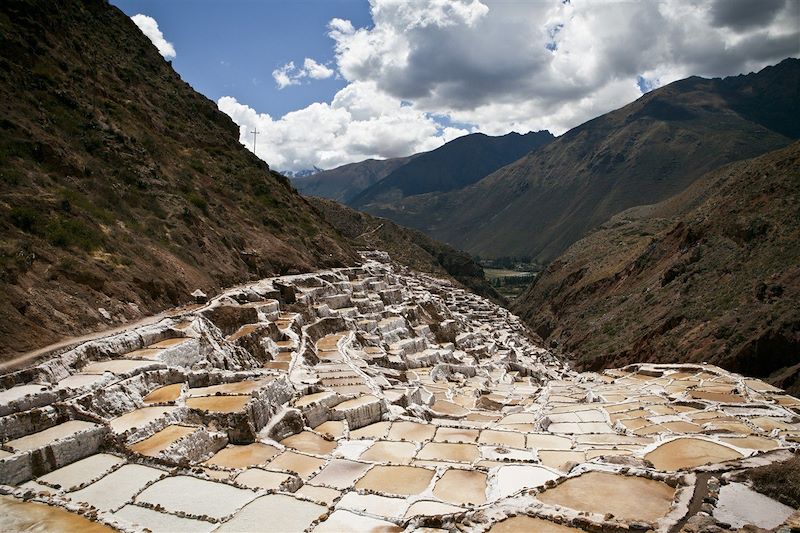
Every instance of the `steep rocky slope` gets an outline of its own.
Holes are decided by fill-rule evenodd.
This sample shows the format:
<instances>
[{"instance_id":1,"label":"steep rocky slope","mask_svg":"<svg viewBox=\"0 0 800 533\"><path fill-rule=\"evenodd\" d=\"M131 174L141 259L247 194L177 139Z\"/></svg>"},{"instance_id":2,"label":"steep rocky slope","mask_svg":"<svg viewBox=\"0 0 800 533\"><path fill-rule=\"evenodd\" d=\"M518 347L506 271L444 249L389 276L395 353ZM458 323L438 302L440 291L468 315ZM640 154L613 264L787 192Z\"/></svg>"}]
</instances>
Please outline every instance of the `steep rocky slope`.
<instances>
[{"instance_id":1,"label":"steep rocky slope","mask_svg":"<svg viewBox=\"0 0 800 533\"><path fill-rule=\"evenodd\" d=\"M490 136L478 133L468 135L455 139L432 151L420 154L396 169L382 179L359 194L348 203L353 206L372 212L379 212L386 203L392 204L404 198L427 193L459 190L476 182L494 171L547 144L554 139L553 135L545 131L527 133L523 135L514 132L501 136Z\"/></svg>"},{"instance_id":2,"label":"steep rocky slope","mask_svg":"<svg viewBox=\"0 0 800 533\"><path fill-rule=\"evenodd\" d=\"M301 194L328 198L343 203L347 203L364 190L387 176L394 170L410 161L414 156L381 160L371 159L356 163L352 163L304 177L292 178L292 183Z\"/></svg>"},{"instance_id":3,"label":"steep rocky slope","mask_svg":"<svg viewBox=\"0 0 800 533\"><path fill-rule=\"evenodd\" d=\"M54 2L10 0L0 3L0 337L0 359L42 345L57 338L107 326L186 302L194 288L211 292L242 281L268 275L351 263L358 259L350 247L288 183L240 145L237 126L212 103L184 82L124 13L100 0Z\"/></svg>"},{"instance_id":4,"label":"steep rocky slope","mask_svg":"<svg viewBox=\"0 0 800 533\"><path fill-rule=\"evenodd\" d=\"M707 361L747 375L765 377L785 388L800 391L800 216L800 142L786 148L708 173L684 192L659 204L635 208L621 213L593 233L571 246L542 273L533 286L515 302L515 310L544 338L558 341L564 349L577 355L583 368L596 368L627 364L634 361L677 362Z\"/></svg>"},{"instance_id":5,"label":"steep rocky slope","mask_svg":"<svg viewBox=\"0 0 800 533\"><path fill-rule=\"evenodd\" d=\"M660 201L683 190L701 175L726 163L759 155L787 145L800 136L800 60L788 59L759 73L720 79L688 78L648 93L635 102L579 126L545 146L460 191L419 195L370 211L418 229L466 251L484 256L530 256L543 263L552 259L585 234L624 209Z\"/></svg>"},{"instance_id":6,"label":"steep rocky slope","mask_svg":"<svg viewBox=\"0 0 800 533\"><path fill-rule=\"evenodd\" d=\"M482 268L466 253L434 240L419 231L406 228L390 221L351 209L334 201L317 197L309 197L308 201L320 211L327 220L359 249L375 249L388 252L393 259L415 270L453 278L473 292L503 305L508 302L486 281Z\"/></svg>"}]
</instances>

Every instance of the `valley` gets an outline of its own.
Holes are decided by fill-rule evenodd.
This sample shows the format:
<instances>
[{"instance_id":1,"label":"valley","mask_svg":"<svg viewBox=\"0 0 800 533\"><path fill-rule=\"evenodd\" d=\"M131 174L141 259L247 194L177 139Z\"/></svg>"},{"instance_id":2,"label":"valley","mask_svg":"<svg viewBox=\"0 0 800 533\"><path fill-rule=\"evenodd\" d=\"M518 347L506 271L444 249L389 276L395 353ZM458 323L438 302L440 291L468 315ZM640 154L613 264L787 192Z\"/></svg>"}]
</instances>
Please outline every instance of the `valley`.
<instances>
[{"instance_id":1,"label":"valley","mask_svg":"<svg viewBox=\"0 0 800 533\"><path fill-rule=\"evenodd\" d=\"M625 3L448 1L444 2L143 2L139 0L7 0L0 7L0 531L405 533L797 533L800 529L800 65L795 44L800 10L789 2ZM644 40L628 39L622 29L647 32Z\"/></svg>"},{"instance_id":2,"label":"valley","mask_svg":"<svg viewBox=\"0 0 800 533\"><path fill-rule=\"evenodd\" d=\"M739 478L751 468L784 465L800 441L800 401L765 383L704 364L639 364L597 372L575 372L564 359L539 346L515 315L448 282L398 266L385 252L362 253L360 266L266 279L226 291L193 311L175 312L154 323L86 342L1 376L5 389L0 396L0 422L5 439L0 450L0 525L7 531L38 521L54 532L78 528L95 531L262 531L265 515L278 531L510 531L533 528L537 531L717 531L738 494L755 494ZM800 517L794 509L762 495L771 511L749 519L766 528L795 524ZM701 514L690 510L696 494L708 495Z\"/></svg>"}]
</instances>

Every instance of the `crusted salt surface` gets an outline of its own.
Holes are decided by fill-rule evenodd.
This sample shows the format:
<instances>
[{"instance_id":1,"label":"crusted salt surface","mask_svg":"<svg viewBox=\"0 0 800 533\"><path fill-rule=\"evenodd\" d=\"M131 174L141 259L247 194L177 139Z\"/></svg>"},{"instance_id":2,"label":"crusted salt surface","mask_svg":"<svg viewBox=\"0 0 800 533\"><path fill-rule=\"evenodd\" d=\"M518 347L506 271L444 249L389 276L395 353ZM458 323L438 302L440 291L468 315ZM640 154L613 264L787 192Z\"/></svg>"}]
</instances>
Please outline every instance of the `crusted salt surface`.
<instances>
[{"instance_id":1,"label":"crusted salt surface","mask_svg":"<svg viewBox=\"0 0 800 533\"><path fill-rule=\"evenodd\" d=\"M766 529L773 529L783 524L785 520L796 511L792 508L754 491L740 483L731 483L721 487L719 491L719 498L714 511L714 517L725 523L729 524L734 528L741 528L746 525L751 524Z\"/></svg>"},{"instance_id":2,"label":"crusted salt surface","mask_svg":"<svg viewBox=\"0 0 800 533\"><path fill-rule=\"evenodd\" d=\"M523 323L510 313L449 283L393 265L383 253L365 253L363 266L267 279L227 291L202 306L153 324L86 343L3 379L6 388L0 395L0 489L17 497L27 494L69 510L97 508L97 518L124 530L244 530L395 531L431 527L474 532L524 530L549 532L651 529L666 533L687 510L697 470L739 470L787 458L800 440L800 401L758 380L744 378L709 365L640 364L602 372L574 373L562 359L533 343ZM758 521L758 512L743 504L737 508ZM10 529L8 520L0 515L0 529Z\"/></svg>"}]
</instances>

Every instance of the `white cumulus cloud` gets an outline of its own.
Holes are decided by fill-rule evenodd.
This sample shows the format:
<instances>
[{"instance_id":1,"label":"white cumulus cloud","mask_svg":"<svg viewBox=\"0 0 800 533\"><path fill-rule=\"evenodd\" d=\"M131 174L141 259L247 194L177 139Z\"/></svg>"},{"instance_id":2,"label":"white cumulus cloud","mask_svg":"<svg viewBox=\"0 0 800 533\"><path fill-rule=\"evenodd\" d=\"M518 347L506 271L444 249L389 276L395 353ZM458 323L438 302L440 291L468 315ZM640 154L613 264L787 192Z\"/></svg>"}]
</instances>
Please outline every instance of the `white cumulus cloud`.
<instances>
[{"instance_id":1,"label":"white cumulus cloud","mask_svg":"<svg viewBox=\"0 0 800 533\"><path fill-rule=\"evenodd\" d=\"M294 85L299 85L304 77L318 80L330 78L335 74L334 70L323 64L319 63L311 58L305 58L302 67L297 67L292 60L277 69L273 70L272 75L279 89Z\"/></svg>"},{"instance_id":2,"label":"white cumulus cloud","mask_svg":"<svg viewBox=\"0 0 800 533\"><path fill-rule=\"evenodd\" d=\"M232 97L226 96L218 100L218 107L230 116L240 127L240 141L252 150L253 138L251 132L255 129L260 132L256 144L256 154L276 169L293 171L317 167L326 169L369 158L385 158L403 156L417 152L431 150L456 137L470 132L464 129L440 126L431 116L379 91L373 82L354 82L339 91L330 103L315 103L275 120L267 113L261 113Z\"/></svg>"},{"instance_id":3,"label":"white cumulus cloud","mask_svg":"<svg viewBox=\"0 0 800 533\"><path fill-rule=\"evenodd\" d=\"M307 59L300 68L290 62L273 74L279 87L296 84L318 72L327 76L336 72L349 84L328 103L316 103L275 120L250 109L254 116L270 118L262 127L273 132L269 150L258 154L278 169L325 168L369 157L409 154L453 137L445 125L452 123L465 125L456 132L477 131L493 134L547 129L557 135L594 117L629 103L644 92L691 75L713 77L752 72L800 53L800 3L796 0L709 0L660 0L633 2L588 0L517 2L493 0L370 0L371 25L356 28L350 20L335 18L328 23L328 35L332 40L335 65L320 65ZM220 99L220 108L242 103Z\"/></svg>"},{"instance_id":4,"label":"white cumulus cloud","mask_svg":"<svg viewBox=\"0 0 800 533\"><path fill-rule=\"evenodd\" d=\"M158 26L157 22L154 18L141 14L137 14L131 17L131 18L144 35L147 36L156 47L161 55L166 59L173 59L177 56L173 44L167 41Z\"/></svg>"}]
</instances>

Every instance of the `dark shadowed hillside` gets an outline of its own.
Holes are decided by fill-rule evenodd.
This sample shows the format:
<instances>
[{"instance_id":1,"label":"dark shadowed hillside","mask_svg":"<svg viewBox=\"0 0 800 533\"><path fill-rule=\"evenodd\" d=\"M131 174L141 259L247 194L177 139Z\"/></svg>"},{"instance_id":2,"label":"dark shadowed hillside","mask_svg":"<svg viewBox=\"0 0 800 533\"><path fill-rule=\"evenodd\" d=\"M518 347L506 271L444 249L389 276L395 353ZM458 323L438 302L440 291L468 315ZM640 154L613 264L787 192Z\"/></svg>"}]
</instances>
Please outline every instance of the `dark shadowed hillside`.
<instances>
[{"instance_id":1,"label":"dark shadowed hillside","mask_svg":"<svg viewBox=\"0 0 800 533\"><path fill-rule=\"evenodd\" d=\"M194 288L212 292L221 287L268 275L351 263L357 259L350 247L288 183L239 144L237 126L210 101L185 84L129 18L101 0L51 2L10 0L0 3L0 235L0 357L7 357L65 336L105 327L186 302Z\"/></svg>"},{"instance_id":2,"label":"dark shadowed hillside","mask_svg":"<svg viewBox=\"0 0 800 533\"><path fill-rule=\"evenodd\" d=\"M622 210L663 200L685 189L701 175L729 162L756 156L787 145L800 134L800 60L788 59L759 73L720 79L687 78L650 92L631 104L583 124L519 160L504 167L463 190L419 195L366 210L418 229L466 251L486 257L507 256L529 256L543 263L553 259L578 239Z\"/></svg>"},{"instance_id":3,"label":"dark shadowed hillside","mask_svg":"<svg viewBox=\"0 0 800 533\"><path fill-rule=\"evenodd\" d=\"M410 161L414 156L399 158L395 158L384 160L377 160L371 159L356 163L347 164L333 169L319 172L310 176L293 178L292 183L302 195L315 196L332 199L343 203L347 203L364 190L387 176L394 170Z\"/></svg>"},{"instance_id":4,"label":"dark shadowed hillside","mask_svg":"<svg viewBox=\"0 0 800 533\"><path fill-rule=\"evenodd\" d=\"M734 163L704 176L683 193L661 203L627 210L572 246L542 273L533 286L515 302L515 310L544 338L558 341L564 349L577 355L580 365L586 368L614 367L638 361L677 362L707 361L747 375L763 377L788 390L800 391L800 184L800 142L758 158Z\"/></svg>"},{"instance_id":5,"label":"dark shadowed hillside","mask_svg":"<svg viewBox=\"0 0 800 533\"><path fill-rule=\"evenodd\" d=\"M444 192L461 189L474 183L499 168L552 141L554 137L547 130L521 135L513 132L506 135L494 137L479 133L467 135L453 140L435 150L417 155L362 192L350 201L350 205L368 210L380 209L381 204L395 202L407 197L434 192Z\"/></svg>"},{"instance_id":6,"label":"dark shadowed hillside","mask_svg":"<svg viewBox=\"0 0 800 533\"><path fill-rule=\"evenodd\" d=\"M504 305L506 300L486 281L482 268L467 254L430 238L418 231L405 228L387 220L354 210L331 200L315 197L308 197L309 202L316 207L331 224L346 237L351 240L353 246L359 249L376 249L386 251L397 261L415 270L455 279L471 291Z\"/></svg>"}]
</instances>

